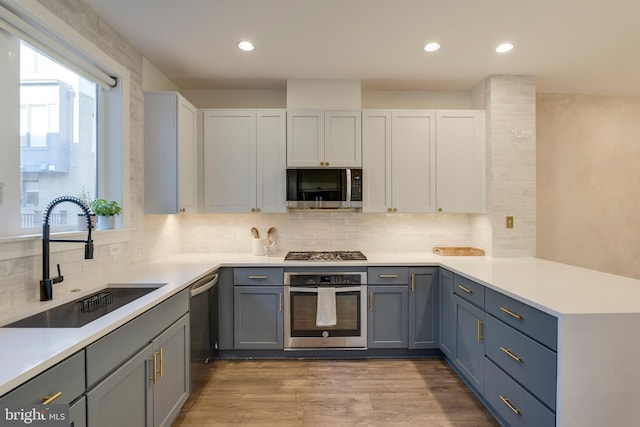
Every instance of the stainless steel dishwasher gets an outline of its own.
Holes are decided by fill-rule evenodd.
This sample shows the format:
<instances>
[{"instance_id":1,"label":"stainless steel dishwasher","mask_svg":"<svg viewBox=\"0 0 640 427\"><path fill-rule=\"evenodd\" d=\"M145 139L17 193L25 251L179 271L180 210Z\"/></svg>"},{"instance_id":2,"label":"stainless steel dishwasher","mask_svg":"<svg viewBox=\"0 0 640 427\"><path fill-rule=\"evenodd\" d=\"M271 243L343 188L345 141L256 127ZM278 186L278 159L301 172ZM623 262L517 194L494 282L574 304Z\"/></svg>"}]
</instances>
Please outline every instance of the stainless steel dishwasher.
<instances>
[{"instance_id":1,"label":"stainless steel dishwasher","mask_svg":"<svg viewBox=\"0 0 640 427\"><path fill-rule=\"evenodd\" d=\"M213 272L196 281L190 288L191 297L190 302L190 329L191 351L191 393L195 392L201 388L207 378L208 364L216 358L218 351L218 272Z\"/></svg>"}]
</instances>

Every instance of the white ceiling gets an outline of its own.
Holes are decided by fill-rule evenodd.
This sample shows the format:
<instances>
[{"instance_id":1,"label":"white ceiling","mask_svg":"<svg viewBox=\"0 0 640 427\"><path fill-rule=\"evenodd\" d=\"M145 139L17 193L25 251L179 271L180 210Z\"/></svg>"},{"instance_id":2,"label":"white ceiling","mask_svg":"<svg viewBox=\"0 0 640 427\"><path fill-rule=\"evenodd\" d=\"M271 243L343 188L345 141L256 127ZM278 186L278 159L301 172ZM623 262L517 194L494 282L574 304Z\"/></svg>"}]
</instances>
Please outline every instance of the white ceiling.
<instances>
[{"instance_id":1,"label":"white ceiling","mask_svg":"<svg viewBox=\"0 0 640 427\"><path fill-rule=\"evenodd\" d=\"M468 90L491 74L526 74L536 76L538 92L639 94L640 87L640 1L636 0L83 0L127 39L152 63L182 89L215 89L219 88L258 89L284 88L287 79L360 79L363 89L394 90ZM242 39L251 39L257 48L249 53L238 50L235 44ZM515 49L507 54L496 54L494 48L503 41L515 43ZM437 53L427 54L422 48L431 40L438 40L443 46Z\"/></svg>"}]
</instances>

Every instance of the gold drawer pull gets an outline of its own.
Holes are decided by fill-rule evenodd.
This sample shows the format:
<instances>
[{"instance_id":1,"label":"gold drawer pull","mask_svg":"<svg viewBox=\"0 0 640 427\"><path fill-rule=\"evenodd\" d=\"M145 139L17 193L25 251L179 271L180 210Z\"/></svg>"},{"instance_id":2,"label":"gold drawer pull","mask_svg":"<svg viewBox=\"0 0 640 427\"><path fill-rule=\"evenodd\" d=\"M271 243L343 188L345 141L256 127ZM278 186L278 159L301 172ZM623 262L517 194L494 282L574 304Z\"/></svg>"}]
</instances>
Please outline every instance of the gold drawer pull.
<instances>
[{"instance_id":1,"label":"gold drawer pull","mask_svg":"<svg viewBox=\"0 0 640 427\"><path fill-rule=\"evenodd\" d=\"M483 321L479 319L477 319L477 341L480 342L484 338L482 335L482 329Z\"/></svg>"},{"instance_id":2,"label":"gold drawer pull","mask_svg":"<svg viewBox=\"0 0 640 427\"><path fill-rule=\"evenodd\" d=\"M473 291L467 288L462 285L458 285L458 289L459 288L465 292L470 294L474 292Z\"/></svg>"},{"instance_id":3,"label":"gold drawer pull","mask_svg":"<svg viewBox=\"0 0 640 427\"><path fill-rule=\"evenodd\" d=\"M514 360L518 362L523 363L523 359L514 354L508 349L505 348L501 346L500 349L502 351Z\"/></svg>"},{"instance_id":4,"label":"gold drawer pull","mask_svg":"<svg viewBox=\"0 0 640 427\"><path fill-rule=\"evenodd\" d=\"M411 277L411 291L414 292L415 286L415 274L416 273L412 272Z\"/></svg>"},{"instance_id":5,"label":"gold drawer pull","mask_svg":"<svg viewBox=\"0 0 640 427\"><path fill-rule=\"evenodd\" d=\"M281 293L279 293L279 311L282 311L283 309L283 294Z\"/></svg>"},{"instance_id":6,"label":"gold drawer pull","mask_svg":"<svg viewBox=\"0 0 640 427\"><path fill-rule=\"evenodd\" d=\"M379 278L383 278L387 279L398 278L398 275L396 274L379 274Z\"/></svg>"},{"instance_id":7,"label":"gold drawer pull","mask_svg":"<svg viewBox=\"0 0 640 427\"><path fill-rule=\"evenodd\" d=\"M250 279L267 279L267 276L261 275L251 275L247 277Z\"/></svg>"},{"instance_id":8,"label":"gold drawer pull","mask_svg":"<svg viewBox=\"0 0 640 427\"><path fill-rule=\"evenodd\" d=\"M52 402L57 399L62 395L62 391L60 391L50 396L46 396L43 398L42 405L48 405Z\"/></svg>"},{"instance_id":9,"label":"gold drawer pull","mask_svg":"<svg viewBox=\"0 0 640 427\"><path fill-rule=\"evenodd\" d=\"M369 310L372 311L373 309L373 294L370 290L369 299Z\"/></svg>"},{"instance_id":10,"label":"gold drawer pull","mask_svg":"<svg viewBox=\"0 0 640 427\"><path fill-rule=\"evenodd\" d=\"M513 406L509 400L501 395L499 397L503 402L503 403L511 409L516 415L520 415L520 410Z\"/></svg>"},{"instance_id":11,"label":"gold drawer pull","mask_svg":"<svg viewBox=\"0 0 640 427\"><path fill-rule=\"evenodd\" d=\"M500 307L500 310L509 315L519 320L522 320L522 316L506 308L502 307Z\"/></svg>"}]
</instances>

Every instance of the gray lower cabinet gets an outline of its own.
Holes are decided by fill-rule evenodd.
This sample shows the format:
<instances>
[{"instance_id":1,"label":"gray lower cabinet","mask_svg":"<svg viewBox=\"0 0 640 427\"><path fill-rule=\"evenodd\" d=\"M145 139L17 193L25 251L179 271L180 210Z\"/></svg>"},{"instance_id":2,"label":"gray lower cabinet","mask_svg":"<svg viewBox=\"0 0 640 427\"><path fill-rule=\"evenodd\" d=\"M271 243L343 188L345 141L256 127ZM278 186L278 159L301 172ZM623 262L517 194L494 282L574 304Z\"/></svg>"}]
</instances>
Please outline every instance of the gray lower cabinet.
<instances>
[{"instance_id":1,"label":"gray lower cabinet","mask_svg":"<svg viewBox=\"0 0 640 427\"><path fill-rule=\"evenodd\" d=\"M236 286L234 288L234 349L284 349L284 342L283 286Z\"/></svg>"},{"instance_id":2,"label":"gray lower cabinet","mask_svg":"<svg viewBox=\"0 0 640 427\"><path fill-rule=\"evenodd\" d=\"M229 267L225 267L218 270L218 308L219 346L219 350L232 350L234 347L234 269Z\"/></svg>"},{"instance_id":3,"label":"gray lower cabinet","mask_svg":"<svg viewBox=\"0 0 640 427\"><path fill-rule=\"evenodd\" d=\"M407 348L408 342L408 314L409 308L408 285L390 285L388 286L368 285L369 296L368 307L368 321L367 339L369 348Z\"/></svg>"},{"instance_id":4,"label":"gray lower cabinet","mask_svg":"<svg viewBox=\"0 0 640 427\"><path fill-rule=\"evenodd\" d=\"M153 409L152 402L153 384L151 379L153 375L153 365L150 361L154 356L152 344L148 344L119 368L87 393L87 401L88 423L90 427L101 426L153 426Z\"/></svg>"},{"instance_id":5,"label":"gray lower cabinet","mask_svg":"<svg viewBox=\"0 0 640 427\"><path fill-rule=\"evenodd\" d=\"M485 312L464 300L456 295L453 296L456 304L456 338L455 363L466 381L476 389L478 393L483 394L484 378L484 358L485 352L483 331L484 331Z\"/></svg>"},{"instance_id":6,"label":"gray lower cabinet","mask_svg":"<svg viewBox=\"0 0 640 427\"><path fill-rule=\"evenodd\" d=\"M170 426L177 416L189 393L189 316L185 315L151 342L119 368L87 393L88 420L91 427L96 426L130 425L135 426Z\"/></svg>"},{"instance_id":7,"label":"gray lower cabinet","mask_svg":"<svg viewBox=\"0 0 640 427\"><path fill-rule=\"evenodd\" d=\"M53 404L64 404L69 405L69 425L76 427L86 426L86 408L83 394L85 390L85 352L82 350L55 365L44 372L8 393L0 398L0 407L10 407L14 405L41 404L48 400Z\"/></svg>"},{"instance_id":8,"label":"gray lower cabinet","mask_svg":"<svg viewBox=\"0 0 640 427\"><path fill-rule=\"evenodd\" d=\"M440 349L450 360L454 360L455 352L456 333L455 318L456 307L454 299L453 284L453 272L444 269L440 269L439 276L439 290L440 296L439 300L440 318Z\"/></svg>"},{"instance_id":9,"label":"gray lower cabinet","mask_svg":"<svg viewBox=\"0 0 640 427\"><path fill-rule=\"evenodd\" d=\"M153 425L157 427L170 426L178 415L181 408L189 396L190 386L190 345L189 316L185 315L160 335L153 342L153 349L157 367L153 389Z\"/></svg>"},{"instance_id":10,"label":"gray lower cabinet","mask_svg":"<svg viewBox=\"0 0 640 427\"><path fill-rule=\"evenodd\" d=\"M410 279L409 296L409 340L408 345L410 349L436 349L439 345L439 310L438 297L439 291L437 279L438 275L438 268L416 268L409 268Z\"/></svg>"},{"instance_id":11,"label":"gray lower cabinet","mask_svg":"<svg viewBox=\"0 0 640 427\"><path fill-rule=\"evenodd\" d=\"M189 393L190 346L189 337L189 289L186 289L139 316L90 345L86 348L87 384L87 419L90 427L103 425L142 426L169 426L177 416Z\"/></svg>"}]
</instances>

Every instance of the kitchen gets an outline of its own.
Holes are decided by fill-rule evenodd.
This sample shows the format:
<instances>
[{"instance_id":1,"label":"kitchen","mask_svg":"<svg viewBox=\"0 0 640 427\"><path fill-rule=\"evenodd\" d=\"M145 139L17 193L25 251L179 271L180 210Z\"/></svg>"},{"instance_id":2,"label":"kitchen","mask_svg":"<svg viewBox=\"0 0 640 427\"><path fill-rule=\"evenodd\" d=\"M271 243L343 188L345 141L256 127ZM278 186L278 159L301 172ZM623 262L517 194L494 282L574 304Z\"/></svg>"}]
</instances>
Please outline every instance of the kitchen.
<instances>
[{"instance_id":1,"label":"kitchen","mask_svg":"<svg viewBox=\"0 0 640 427\"><path fill-rule=\"evenodd\" d=\"M349 249L356 238L358 248L366 253L386 251L426 252L438 245L469 245L486 248L493 256L536 256L632 277L640 277L633 255L638 252L636 220L627 216L637 211L634 191L637 180L633 175L614 183L607 181L621 175L615 171L626 170L634 174L632 147L624 144L638 132L632 118L639 108L634 96L576 95L578 88L568 87L563 96L535 89L540 79L492 77L491 83L508 86L515 78L519 90L526 94L529 108L522 127L525 131L537 125L533 133L523 133L518 140L536 144L537 151L520 145L491 159L493 168L509 175L514 157L523 160L522 174L505 186L500 175L489 183L492 205L487 215L479 215L312 213L266 214L214 214L174 216L143 215L142 143L142 91L176 89L147 61L129 45L103 42L121 38L102 21L100 38L93 34L93 26L80 32L125 64L132 72L131 156L131 200L127 214L135 231L120 230L95 240L100 247L95 262L85 265L77 252L63 245L56 249L68 274L88 277L105 271L122 272L133 266L174 254L198 252L248 253L251 249L247 231L252 225L264 230L271 226L278 228L278 244L284 249ZM37 297L39 239L2 243L2 310ZM363 90L362 108L471 108L473 95L464 91L436 92L384 91ZM180 91L199 107L285 107L285 90L237 91L186 91ZM47 6L70 21L78 31L97 18L90 9L75 3L71 5L52 2ZM621 144L607 151L608 163L599 163L602 137L599 132L607 131L608 142ZM564 169L566 157L586 146L584 153L595 153L589 158L570 158L575 170ZM593 90L597 93L633 93L628 86ZM497 123L488 128L495 134L511 133L512 124L501 129ZM514 215L515 229L507 230L502 226L506 215ZM559 188L569 197L554 199L550 196ZM198 102L198 96L213 95L206 103ZM557 140L566 142L566 146L553 148ZM579 138L571 138L572 131L580 131ZM562 109L564 115L554 114L554 108ZM585 130L585 123L593 124L594 128ZM571 105L572 116L565 105Z\"/></svg>"}]
</instances>

